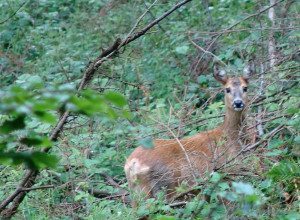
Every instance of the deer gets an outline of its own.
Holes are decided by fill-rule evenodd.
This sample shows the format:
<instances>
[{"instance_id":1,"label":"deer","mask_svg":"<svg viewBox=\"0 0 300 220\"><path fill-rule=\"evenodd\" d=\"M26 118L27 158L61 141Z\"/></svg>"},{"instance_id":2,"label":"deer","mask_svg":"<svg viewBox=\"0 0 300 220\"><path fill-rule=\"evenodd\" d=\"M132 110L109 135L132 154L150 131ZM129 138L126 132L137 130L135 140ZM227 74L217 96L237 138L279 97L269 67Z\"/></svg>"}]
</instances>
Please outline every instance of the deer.
<instances>
[{"instance_id":1,"label":"deer","mask_svg":"<svg viewBox=\"0 0 300 220\"><path fill-rule=\"evenodd\" d=\"M213 75L215 79L223 85L225 95L225 115L223 123L214 129L201 132L193 136L180 139L158 139L153 141L155 147L148 149L140 146L135 149L127 159L124 168L130 191L136 194L145 196L143 198L156 198L159 191L164 190L167 200L170 200L176 196L176 188L183 183L193 186L197 183L197 178L201 177L207 172L212 172L227 161L236 156L241 149L241 134L246 132L243 122L244 121L248 102L247 95L247 89L252 70L250 66L245 67L243 76L237 77L228 77L224 70L215 65ZM134 201L132 206L137 206Z\"/></svg>"}]
</instances>

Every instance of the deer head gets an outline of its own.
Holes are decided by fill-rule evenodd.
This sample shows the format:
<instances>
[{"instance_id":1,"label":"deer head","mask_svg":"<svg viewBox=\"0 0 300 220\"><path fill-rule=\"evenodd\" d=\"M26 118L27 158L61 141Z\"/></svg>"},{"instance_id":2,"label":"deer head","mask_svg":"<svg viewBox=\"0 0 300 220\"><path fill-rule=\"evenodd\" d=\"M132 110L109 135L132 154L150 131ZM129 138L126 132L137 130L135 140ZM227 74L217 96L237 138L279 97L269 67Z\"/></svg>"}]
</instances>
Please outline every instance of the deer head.
<instances>
[{"instance_id":1,"label":"deer head","mask_svg":"<svg viewBox=\"0 0 300 220\"><path fill-rule=\"evenodd\" d=\"M249 65L244 68L244 73L242 77L228 77L225 71L226 70L221 70L216 64L214 67L214 78L218 81L223 84L225 92L225 104L228 109L239 112L240 111L242 111L245 107L247 103L247 93L248 81L250 77L252 72L254 72L254 68L253 65Z\"/></svg>"}]
</instances>

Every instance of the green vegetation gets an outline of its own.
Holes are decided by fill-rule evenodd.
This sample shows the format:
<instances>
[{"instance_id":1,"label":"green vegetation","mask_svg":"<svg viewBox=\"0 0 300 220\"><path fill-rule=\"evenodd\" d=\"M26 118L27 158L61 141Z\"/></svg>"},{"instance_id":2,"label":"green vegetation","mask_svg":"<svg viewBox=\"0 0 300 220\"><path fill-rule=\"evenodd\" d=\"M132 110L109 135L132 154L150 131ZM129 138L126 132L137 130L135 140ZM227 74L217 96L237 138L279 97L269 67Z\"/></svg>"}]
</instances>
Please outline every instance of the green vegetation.
<instances>
[{"instance_id":1,"label":"green vegetation","mask_svg":"<svg viewBox=\"0 0 300 220\"><path fill-rule=\"evenodd\" d=\"M273 20L268 17L268 10L262 10L270 5L270 1L226 0L191 1L164 19L145 34L122 48L102 64L86 87L81 92L77 89L88 66L104 50L110 47L117 38L125 39L131 31L136 32L174 6L178 2L161 0L152 5L153 1L135 0L44 0L38 1L0 0L0 201L4 201L18 187L27 169L40 172L32 187L46 187L29 191L12 219L135 219L147 215L154 219L300 219L300 160L299 73L300 7L299 2L290 0L282 1L274 6L276 16ZM151 148L153 138L174 138L162 124L173 130L180 138L213 128L221 122L224 109L223 96L218 84L213 78L213 61L225 62L227 72L232 75L240 73L251 58L256 65L256 74L250 82L249 93L253 101L248 120L255 125L261 119L264 134L259 137L261 144L245 156L242 162L247 169L234 174L220 171L205 175L199 183L200 194L179 203L166 204L162 193L157 199L148 199L135 208L124 202L128 197L116 196L128 188L123 168L127 156L139 145ZM50 136L66 110L69 116L58 137ZM270 67L272 56L270 48L275 41L275 65ZM189 188L183 184L177 192L185 192ZM273 135L268 134L276 128L280 130ZM228 205L223 205L223 200L230 201ZM204 54L203 50L211 51Z\"/></svg>"}]
</instances>

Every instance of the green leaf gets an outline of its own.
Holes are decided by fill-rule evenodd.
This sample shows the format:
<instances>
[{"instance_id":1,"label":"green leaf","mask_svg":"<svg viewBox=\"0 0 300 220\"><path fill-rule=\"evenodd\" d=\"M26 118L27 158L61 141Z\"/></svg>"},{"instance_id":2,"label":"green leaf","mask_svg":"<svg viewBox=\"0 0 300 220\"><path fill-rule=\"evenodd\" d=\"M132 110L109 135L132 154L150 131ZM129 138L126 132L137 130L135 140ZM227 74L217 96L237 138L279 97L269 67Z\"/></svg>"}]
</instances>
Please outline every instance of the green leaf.
<instances>
[{"instance_id":1,"label":"green leaf","mask_svg":"<svg viewBox=\"0 0 300 220\"><path fill-rule=\"evenodd\" d=\"M56 122L57 118L52 114L48 112L44 111L35 111L33 113L38 117L36 118L40 119L40 121L45 122L50 124L54 124Z\"/></svg>"},{"instance_id":2,"label":"green leaf","mask_svg":"<svg viewBox=\"0 0 300 220\"><path fill-rule=\"evenodd\" d=\"M100 97L87 97L89 98L83 97L79 97L73 96L72 98L71 96L70 102L75 106L70 105L68 106L71 111L76 111L80 113L88 115L92 115L96 113L103 113L107 108L108 107L103 101Z\"/></svg>"},{"instance_id":3,"label":"green leaf","mask_svg":"<svg viewBox=\"0 0 300 220\"><path fill-rule=\"evenodd\" d=\"M6 148L7 146L7 142L5 141L1 141L0 144L0 152Z\"/></svg>"},{"instance_id":4,"label":"green leaf","mask_svg":"<svg viewBox=\"0 0 300 220\"><path fill-rule=\"evenodd\" d=\"M297 142L295 143L300 144L300 136L296 136L294 139L294 142Z\"/></svg>"},{"instance_id":5,"label":"green leaf","mask_svg":"<svg viewBox=\"0 0 300 220\"><path fill-rule=\"evenodd\" d=\"M58 158L56 156L41 152L35 152L31 154L31 159L33 162L33 168L41 169L46 168L55 168L58 162Z\"/></svg>"},{"instance_id":6,"label":"green leaf","mask_svg":"<svg viewBox=\"0 0 300 220\"><path fill-rule=\"evenodd\" d=\"M208 106L209 109L214 110L219 109L224 107L224 103L222 102L215 102L211 104Z\"/></svg>"},{"instance_id":7,"label":"green leaf","mask_svg":"<svg viewBox=\"0 0 300 220\"><path fill-rule=\"evenodd\" d=\"M129 119L132 119L132 115L130 111L125 109L121 112L121 117Z\"/></svg>"},{"instance_id":8,"label":"green leaf","mask_svg":"<svg viewBox=\"0 0 300 220\"><path fill-rule=\"evenodd\" d=\"M291 107L293 108L289 108L285 111L289 114L294 114L299 113L300 109L299 111L299 108L297 108Z\"/></svg>"},{"instance_id":9,"label":"green leaf","mask_svg":"<svg viewBox=\"0 0 300 220\"><path fill-rule=\"evenodd\" d=\"M36 133L40 133L45 134L50 132L51 130L51 125L49 124L40 124L42 123L38 124L37 125L34 130Z\"/></svg>"},{"instance_id":10,"label":"green leaf","mask_svg":"<svg viewBox=\"0 0 300 220\"><path fill-rule=\"evenodd\" d=\"M139 143L143 148L150 149L154 147L153 139L151 137L147 137L142 139L141 140L140 138Z\"/></svg>"},{"instance_id":11,"label":"green leaf","mask_svg":"<svg viewBox=\"0 0 300 220\"><path fill-rule=\"evenodd\" d=\"M175 48L176 53L184 55L186 55L189 49L190 48L186 45L182 45L184 46L179 46Z\"/></svg>"},{"instance_id":12,"label":"green leaf","mask_svg":"<svg viewBox=\"0 0 300 220\"><path fill-rule=\"evenodd\" d=\"M0 152L0 163L8 165L18 165L24 163L31 169L35 169L36 170L46 168L54 168L59 160L54 156L43 152L24 152L20 153L10 152Z\"/></svg>"},{"instance_id":13,"label":"green leaf","mask_svg":"<svg viewBox=\"0 0 300 220\"><path fill-rule=\"evenodd\" d=\"M269 148L267 149L275 149L282 146L284 143L284 141L279 139L272 139L269 143L267 147Z\"/></svg>"},{"instance_id":14,"label":"green leaf","mask_svg":"<svg viewBox=\"0 0 300 220\"><path fill-rule=\"evenodd\" d=\"M155 218L158 220L175 220L176 218L174 216L160 215Z\"/></svg>"},{"instance_id":15,"label":"green leaf","mask_svg":"<svg viewBox=\"0 0 300 220\"><path fill-rule=\"evenodd\" d=\"M197 79L198 83L203 84L207 84L208 82L208 80L206 76L204 75L200 75Z\"/></svg>"},{"instance_id":16,"label":"green leaf","mask_svg":"<svg viewBox=\"0 0 300 220\"><path fill-rule=\"evenodd\" d=\"M284 218L279 218L277 219L288 220L299 220L300 218L300 213L298 212L291 211L290 213L286 213L288 214L284 216L281 216Z\"/></svg>"},{"instance_id":17,"label":"green leaf","mask_svg":"<svg viewBox=\"0 0 300 220\"><path fill-rule=\"evenodd\" d=\"M278 149L276 149L269 152L266 152L265 155L271 157L276 157L277 156L286 154L287 150L287 149L282 150Z\"/></svg>"},{"instance_id":18,"label":"green leaf","mask_svg":"<svg viewBox=\"0 0 300 220\"><path fill-rule=\"evenodd\" d=\"M245 200L246 202L251 203L255 203L259 201L259 196L254 194L250 194L252 195L246 195Z\"/></svg>"},{"instance_id":19,"label":"green leaf","mask_svg":"<svg viewBox=\"0 0 300 220\"><path fill-rule=\"evenodd\" d=\"M71 104L67 105L67 108L72 111L76 111L82 114L85 114L89 116L100 113L104 115L108 116L112 118L116 118L120 116L122 116L122 111L120 114L117 109L116 111L111 105L116 105L114 106L122 107L127 104L126 100L125 99L121 94L114 92L108 92L102 95L101 95L96 92L92 90L86 90L81 94L82 96L81 97L73 96L71 97L70 102Z\"/></svg>"},{"instance_id":20,"label":"green leaf","mask_svg":"<svg viewBox=\"0 0 300 220\"><path fill-rule=\"evenodd\" d=\"M35 102L32 108L34 111L38 111L53 110L57 110L57 109L59 105L58 100L54 98L50 97L51 98L46 98L42 100L40 100L37 102Z\"/></svg>"},{"instance_id":21,"label":"green leaf","mask_svg":"<svg viewBox=\"0 0 300 220\"><path fill-rule=\"evenodd\" d=\"M150 212L149 209L148 209L144 206L140 206L138 210L137 211L138 216L144 216L149 215Z\"/></svg>"},{"instance_id":22,"label":"green leaf","mask_svg":"<svg viewBox=\"0 0 300 220\"><path fill-rule=\"evenodd\" d=\"M75 196L74 200L76 201L80 201L85 198L88 198L89 194L85 192L80 192Z\"/></svg>"},{"instance_id":23,"label":"green leaf","mask_svg":"<svg viewBox=\"0 0 300 220\"><path fill-rule=\"evenodd\" d=\"M225 198L228 200L233 202L238 200L238 195L234 192L228 192L225 194Z\"/></svg>"},{"instance_id":24,"label":"green leaf","mask_svg":"<svg viewBox=\"0 0 300 220\"><path fill-rule=\"evenodd\" d=\"M250 195L254 194L254 187L253 189L252 185L246 183L240 182L233 182L232 185L236 192L240 194Z\"/></svg>"},{"instance_id":25,"label":"green leaf","mask_svg":"<svg viewBox=\"0 0 300 220\"><path fill-rule=\"evenodd\" d=\"M222 176L217 172L213 172L211 175L210 181L213 183L216 183L220 181Z\"/></svg>"},{"instance_id":26,"label":"green leaf","mask_svg":"<svg viewBox=\"0 0 300 220\"><path fill-rule=\"evenodd\" d=\"M113 104L119 107L122 107L126 105L127 103L127 102L123 95L120 94L116 92L109 91L104 94L104 97Z\"/></svg>"},{"instance_id":27,"label":"green leaf","mask_svg":"<svg viewBox=\"0 0 300 220\"><path fill-rule=\"evenodd\" d=\"M20 140L20 143L24 144L28 146L41 147L48 147L52 146L52 142L50 141L48 137L32 136L34 137L26 137Z\"/></svg>"},{"instance_id":28,"label":"green leaf","mask_svg":"<svg viewBox=\"0 0 300 220\"><path fill-rule=\"evenodd\" d=\"M16 81L17 84L24 84L26 83L29 84L27 83L32 84L39 84L43 82L42 78L41 77L37 75L24 74L20 76L19 76L17 80Z\"/></svg>"},{"instance_id":29,"label":"green leaf","mask_svg":"<svg viewBox=\"0 0 300 220\"><path fill-rule=\"evenodd\" d=\"M156 108L164 108L166 106L165 101L165 99L157 99L156 102Z\"/></svg>"},{"instance_id":30,"label":"green leaf","mask_svg":"<svg viewBox=\"0 0 300 220\"><path fill-rule=\"evenodd\" d=\"M219 186L221 190L226 190L230 188L231 187L227 184L229 183L223 182L219 183L218 186Z\"/></svg>"},{"instance_id":31,"label":"green leaf","mask_svg":"<svg viewBox=\"0 0 300 220\"><path fill-rule=\"evenodd\" d=\"M5 121L0 128L0 132L6 134L13 132L11 131L19 130L25 128L25 124L24 119L25 121L25 115L20 115L15 118L16 119Z\"/></svg>"},{"instance_id":32,"label":"green leaf","mask_svg":"<svg viewBox=\"0 0 300 220\"><path fill-rule=\"evenodd\" d=\"M277 164L268 172L268 176L274 180L277 181L288 181L292 179L300 176L300 172L299 165L298 163L292 160L283 160L278 164Z\"/></svg>"}]
</instances>

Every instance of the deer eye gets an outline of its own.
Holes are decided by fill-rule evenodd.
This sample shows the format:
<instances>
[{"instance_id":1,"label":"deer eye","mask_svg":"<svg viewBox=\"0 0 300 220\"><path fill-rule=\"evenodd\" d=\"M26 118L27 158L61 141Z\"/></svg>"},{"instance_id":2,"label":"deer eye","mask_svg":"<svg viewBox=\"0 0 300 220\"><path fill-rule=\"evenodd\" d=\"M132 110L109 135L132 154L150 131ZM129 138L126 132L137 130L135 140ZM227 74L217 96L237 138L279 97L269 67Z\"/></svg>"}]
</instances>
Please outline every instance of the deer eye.
<instances>
[{"instance_id":1,"label":"deer eye","mask_svg":"<svg viewBox=\"0 0 300 220\"><path fill-rule=\"evenodd\" d=\"M230 88L227 88L225 89L226 93L230 93L231 92Z\"/></svg>"},{"instance_id":2,"label":"deer eye","mask_svg":"<svg viewBox=\"0 0 300 220\"><path fill-rule=\"evenodd\" d=\"M243 92L247 92L247 87L243 87Z\"/></svg>"}]
</instances>

